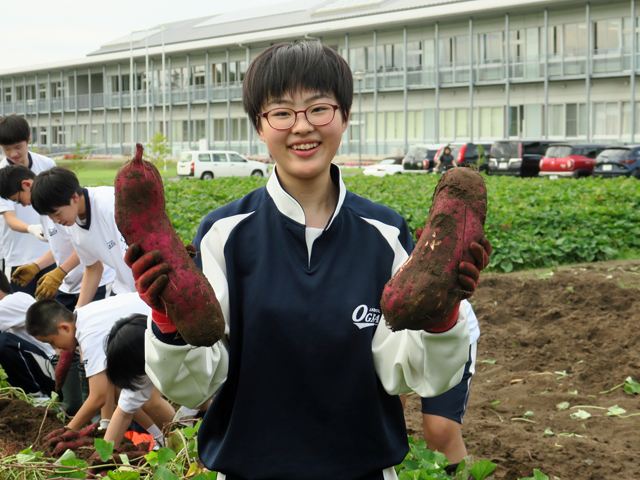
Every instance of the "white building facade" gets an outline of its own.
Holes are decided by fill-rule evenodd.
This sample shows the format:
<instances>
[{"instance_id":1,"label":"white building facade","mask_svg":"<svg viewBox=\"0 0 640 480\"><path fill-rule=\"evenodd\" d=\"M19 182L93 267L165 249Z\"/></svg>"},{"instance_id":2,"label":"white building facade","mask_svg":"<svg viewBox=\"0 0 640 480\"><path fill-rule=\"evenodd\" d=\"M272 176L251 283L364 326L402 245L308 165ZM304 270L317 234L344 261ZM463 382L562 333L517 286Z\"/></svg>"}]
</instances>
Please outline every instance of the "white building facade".
<instances>
[{"instance_id":1,"label":"white building facade","mask_svg":"<svg viewBox=\"0 0 640 480\"><path fill-rule=\"evenodd\" d=\"M33 143L38 150L55 153L72 150L76 142L91 146L95 153L115 154L130 152L134 142L146 143L156 131L166 134L176 154L185 149L197 149L202 138L209 148L231 149L252 155L265 155L266 149L252 130L241 105L242 82L248 63L271 44L302 39L317 40L337 50L350 64L356 79L351 121L339 153L377 155L404 153L410 144L458 141L488 142L505 138L544 138L570 141L616 143L640 141L640 105L636 91L636 72L640 65L640 23L634 0L605 2L558 0L473 0L467 1L409 0L327 0L304 6L298 2L165 24L118 39L77 61L0 71L0 115L20 114L31 123Z\"/></svg>"}]
</instances>

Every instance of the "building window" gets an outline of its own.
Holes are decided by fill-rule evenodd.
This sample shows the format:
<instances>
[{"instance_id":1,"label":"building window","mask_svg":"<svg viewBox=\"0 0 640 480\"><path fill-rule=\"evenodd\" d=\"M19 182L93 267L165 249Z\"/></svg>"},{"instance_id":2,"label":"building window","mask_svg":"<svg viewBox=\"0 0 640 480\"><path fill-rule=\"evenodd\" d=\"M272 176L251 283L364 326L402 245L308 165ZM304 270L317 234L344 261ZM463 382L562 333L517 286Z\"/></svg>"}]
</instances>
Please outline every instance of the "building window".
<instances>
[{"instance_id":1,"label":"building window","mask_svg":"<svg viewBox=\"0 0 640 480\"><path fill-rule=\"evenodd\" d=\"M542 138L542 115L543 107L539 104L534 105L524 105L524 130L526 138Z\"/></svg>"},{"instance_id":2,"label":"building window","mask_svg":"<svg viewBox=\"0 0 640 480\"><path fill-rule=\"evenodd\" d=\"M510 61L515 62L521 62L524 54L524 30L511 30L509 39Z\"/></svg>"},{"instance_id":3,"label":"building window","mask_svg":"<svg viewBox=\"0 0 640 480\"><path fill-rule=\"evenodd\" d=\"M413 110L407 112L408 117L407 126L408 139L419 140L423 140L424 130L424 118L423 110Z\"/></svg>"},{"instance_id":4,"label":"building window","mask_svg":"<svg viewBox=\"0 0 640 480\"><path fill-rule=\"evenodd\" d=\"M549 105L549 117L548 121L549 129L548 135L552 137L556 136L564 136L564 105Z\"/></svg>"},{"instance_id":5,"label":"building window","mask_svg":"<svg viewBox=\"0 0 640 480\"><path fill-rule=\"evenodd\" d=\"M213 141L220 142L227 140L225 135L226 129L226 119L214 119L213 122Z\"/></svg>"},{"instance_id":6,"label":"building window","mask_svg":"<svg viewBox=\"0 0 640 480\"><path fill-rule=\"evenodd\" d=\"M478 37L478 50L479 48L478 56L481 64L502 63L502 32L492 32L494 33L480 34Z\"/></svg>"},{"instance_id":7,"label":"building window","mask_svg":"<svg viewBox=\"0 0 640 480\"><path fill-rule=\"evenodd\" d=\"M454 138L454 109L439 109L439 120L440 136L441 138L452 139Z\"/></svg>"},{"instance_id":8,"label":"building window","mask_svg":"<svg viewBox=\"0 0 640 480\"><path fill-rule=\"evenodd\" d=\"M203 87L205 84L205 65L199 65L191 67L190 85Z\"/></svg>"},{"instance_id":9,"label":"building window","mask_svg":"<svg viewBox=\"0 0 640 480\"><path fill-rule=\"evenodd\" d=\"M583 56L586 52L586 47L587 43L586 38L586 23L574 23L572 24L564 24L564 49L563 54L566 56Z\"/></svg>"},{"instance_id":10,"label":"building window","mask_svg":"<svg viewBox=\"0 0 640 480\"><path fill-rule=\"evenodd\" d=\"M464 138L469 136L469 108L456 108L455 111L455 125L456 123L455 136L457 138Z\"/></svg>"},{"instance_id":11,"label":"building window","mask_svg":"<svg viewBox=\"0 0 640 480\"><path fill-rule=\"evenodd\" d=\"M40 83L38 87L39 93L39 99L43 100L47 98L47 84L43 83L41 85Z\"/></svg>"},{"instance_id":12,"label":"building window","mask_svg":"<svg viewBox=\"0 0 640 480\"><path fill-rule=\"evenodd\" d=\"M212 85L215 87L221 87L226 86L227 82L227 66L226 62L212 64Z\"/></svg>"},{"instance_id":13,"label":"building window","mask_svg":"<svg viewBox=\"0 0 640 480\"><path fill-rule=\"evenodd\" d=\"M619 135L618 124L619 110L617 102L598 102L593 104L593 131L595 136L611 136L618 137Z\"/></svg>"},{"instance_id":14,"label":"building window","mask_svg":"<svg viewBox=\"0 0 640 480\"><path fill-rule=\"evenodd\" d=\"M492 138L498 138L503 137L503 107L480 107L479 127L480 137L485 139Z\"/></svg>"},{"instance_id":15,"label":"building window","mask_svg":"<svg viewBox=\"0 0 640 480\"><path fill-rule=\"evenodd\" d=\"M416 41L414 42L407 42L407 71L418 71L422 69L422 41Z\"/></svg>"},{"instance_id":16,"label":"building window","mask_svg":"<svg viewBox=\"0 0 640 480\"><path fill-rule=\"evenodd\" d=\"M619 52L620 46L620 38L621 34L620 29L620 19L608 19L594 22L593 37L593 45L594 53L598 54Z\"/></svg>"}]
</instances>

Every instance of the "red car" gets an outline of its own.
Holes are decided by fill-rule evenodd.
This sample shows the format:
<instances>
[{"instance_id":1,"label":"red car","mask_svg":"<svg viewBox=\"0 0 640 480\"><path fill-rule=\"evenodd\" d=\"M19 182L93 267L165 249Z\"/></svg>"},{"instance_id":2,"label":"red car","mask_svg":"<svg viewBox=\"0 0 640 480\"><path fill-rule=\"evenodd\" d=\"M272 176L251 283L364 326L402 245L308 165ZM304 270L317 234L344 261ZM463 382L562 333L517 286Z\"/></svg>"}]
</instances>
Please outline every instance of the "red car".
<instances>
[{"instance_id":1,"label":"red car","mask_svg":"<svg viewBox=\"0 0 640 480\"><path fill-rule=\"evenodd\" d=\"M607 145L591 144L552 144L546 151L545 156L541 159L539 164L540 168L539 176L546 176L550 178L565 177L573 177L578 178L592 175L595 164L595 159L599 153L607 148Z\"/></svg>"}]
</instances>

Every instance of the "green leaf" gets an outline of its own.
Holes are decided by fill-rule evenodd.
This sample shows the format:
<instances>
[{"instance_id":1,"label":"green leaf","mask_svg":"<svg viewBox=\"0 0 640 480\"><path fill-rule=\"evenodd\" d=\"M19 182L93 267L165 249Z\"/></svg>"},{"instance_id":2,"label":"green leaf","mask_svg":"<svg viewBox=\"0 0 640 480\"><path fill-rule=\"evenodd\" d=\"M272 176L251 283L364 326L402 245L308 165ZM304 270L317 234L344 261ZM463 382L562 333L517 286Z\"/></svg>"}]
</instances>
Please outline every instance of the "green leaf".
<instances>
[{"instance_id":1,"label":"green leaf","mask_svg":"<svg viewBox=\"0 0 640 480\"><path fill-rule=\"evenodd\" d=\"M617 416L625 414L627 411L617 405L608 408L608 412L604 415L609 416Z\"/></svg>"},{"instance_id":2,"label":"green leaf","mask_svg":"<svg viewBox=\"0 0 640 480\"><path fill-rule=\"evenodd\" d=\"M570 407L570 403L566 401L565 401L557 404L556 405L557 410L561 411L564 410L568 409Z\"/></svg>"},{"instance_id":3,"label":"green leaf","mask_svg":"<svg viewBox=\"0 0 640 480\"><path fill-rule=\"evenodd\" d=\"M630 376L625 379L624 384L624 390L627 394L634 395L640 394L640 383L637 382Z\"/></svg>"},{"instance_id":4,"label":"green leaf","mask_svg":"<svg viewBox=\"0 0 640 480\"><path fill-rule=\"evenodd\" d=\"M549 480L549 477L538 470L534 468L533 474L534 472L534 476L521 479L519 480Z\"/></svg>"},{"instance_id":5,"label":"green leaf","mask_svg":"<svg viewBox=\"0 0 640 480\"><path fill-rule=\"evenodd\" d=\"M176 458L176 453L172 450L171 449L166 447L161 447L157 452L157 461L159 465L163 465L167 463L174 458Z\"/></svg>"},{"instance_id":6,"label":"green leaf","mask_svg":"<svg viewBox=\"0 0 640 480\"><path fill-rule=\"evenodd\" d=\"M217 472L202 472L195 476L190 479L191 480L216 480L217 476Z\"/></svg>"},{"instance_id":7,"label":"green leaf","mask_svg":"<svg viewBox=\"0 0 640 480\"><path fill-rule=\"evenodd\" d=\"M141 477L139 472L125 471L119 471L115 472L109 470L107 474L109 479L116 480L137 480Z\"/></svg>"},{"instance_id":8,"label":"green leaf","mask_svg":"<svg viewBox=\"0 0 640 480\"><path fill-rule=\"evenodd\" d=\"M114 442L108 442L101 438L94 438L94 444L95 448L102 462L106 462L112 459L113 457Z\"/></svg>"},{"instance_id":9,"label":"green leaf","mask_svg":"<svg viewBox=\"0 0 640 480\"><path fill-rule=\"evenodd\" d=\"M581 409L579 409L575 412L570 414L571 419L578 419L582 420L590 418L592 415L588 412Z\"/></svg>"},{"instance_id":10,"label":"green leaf","mask_svg":"<svg viewBox=\"0 0 640 480\"><path fill-rule=\"evenodd\" d=\"M57 465L62 465L62 462L69 459L76 459L76 457L75 453L71 450L67 449L63 454L55 463Z\"/></svg>"},{"instance_id":11,"label":"green leaf","mask_svg":"<svg viewBox=\"0 0 640 480\"><path fill-rule=\"evenodd\" d=\"M482 360L481 363L483 363L496 364L497 362L496 360L492 359L484 359L486 360Z\"/></svg>"},{"instance_id":12,"label":"green leaf","mask_svg":"<svg viewBox=\"0 0 640 480\"><path fill-rule=\"evenodd\" d=\"M55 478L78 479L84 479L88 476L85 472L88 468L88 463L83 460L75 458L71 458L60 461L62 466L56 467L55 472L47 478Z\"/></svg>"},{"instance_id":13,"label":"green leaf","mask_svg":"<svg viewBox=\"0 0 640 480\"><path fill-rule=\"evenodd\" d=\"M549 428L548 428L544 430L543 436L551 436L555 435L553 431Z\"/></svg>"},{"instance_id":14,"label":"green leaf","mask_svg":"<svg viewBox=\"0 0 640 480\"><path fill-rule=\"evenodd\" d=\"M181 479L165 467L160 465L155 468L153 479L162 480L179 480Z\"/></svg>"},{"instance_id":15,"label":"green leaf","mask_svg":"<svg viewBox=\"0 0 640 480\"><path fill-rule=\"evenodd\" d=\"M473 465L471 469L471 473L476 480L482 480L494 471L497 465L489 461L482 460L480 461L476 461Z\"/></svg>"}]
</instances>

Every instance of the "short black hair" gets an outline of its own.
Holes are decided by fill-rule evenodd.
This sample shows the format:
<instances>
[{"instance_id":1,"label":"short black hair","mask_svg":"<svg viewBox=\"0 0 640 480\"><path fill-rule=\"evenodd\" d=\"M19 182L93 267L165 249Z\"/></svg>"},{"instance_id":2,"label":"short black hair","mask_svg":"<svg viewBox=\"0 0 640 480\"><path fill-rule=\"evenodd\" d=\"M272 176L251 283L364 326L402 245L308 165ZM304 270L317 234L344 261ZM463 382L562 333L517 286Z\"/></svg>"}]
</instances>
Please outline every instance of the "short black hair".
<instances>
[{"instance_id":1,"label":"short black hair","mask_svg":"<svg viewBox=\"0 0 640 480\"><path fill-rule=\"evenodd\" d=\"M12 289L11 285L2 269L0 269L0 291L4 292L6 294L10 294L12 293Z\"/></svg>"},{"instance_id":2,"label":"short black hair","mask_svg":"<svg viewBox=\"0 0 640 480\"><path fill-rule=\"evenodd\" d=\"M115 322L109 334L105 339L106 367L106 374L110 382L117 387L134 391L140 389L140 385L145 375L145 357L144 353L145 333L147 325L147 316L142 314L133 314Z\"/></svg>"},{"instance_id":3,"label":"short black hair","mask_svg":"<svg viewBox=\"0 0 640 480\"><path fill-rule=\"evenodd\" d=\"M21 165L10 165L0 170L0 197L7 199L19 192L23 191L22 182L23 180L34 179L36 175L31 169Z\"/></svg>"},{"instance_id":4,"label":"short black hair","mask_svg":"<svg viewBox=\"0 0 640 480\"><path fill-rule=\"evenodd\" d=\"M56 209L69 205L74 194L83 195L83 190L75 174L70 170L60 167L53 167L40 173L35 178L31 190L31 203L34 209L41 215L49 215L54 213Z\"/></svg>"},{"instance_id":5,"label":"short black hair","mask_svg":"<svg viewBox=\"0 0 640 480\"><path fill-rule=\"evenodd\" d=\"M48 336L57 334L58 330L57 326L60 321L75 322L74 314L59 302L53 299L43 299L31 305L27 311L26 316L25 325L27 333L32 336Z\"/></svg>"},{"instance_id":6,"label":"short black hair","mask_svg":"<svg viewBox=\"0 0 640 480\"><path fill-rule=\"evenodd\" d=\"M31 134L30 126L26 119L18 115L12 114L0 118L0 145L7 146L12 145L24 141L28 142L30 138Z\"/></svg>"},{"instance_id":7,"label":"short black hair","mask_svg":"<svg viewBox=\"0 0 640 480\"><path fill-rule=\"evenodd\" d=\"M331 48L316 41L282 42L268 48L257 56L248 67L243 82L243 106L257 131L260 123L259 113L270 100L280 98L286 94L292 95L299 89L333 95L338 102L344 121L348 118L353 99L353 77L349 65L338 53Z\"/></svg>"}]
</instances>

